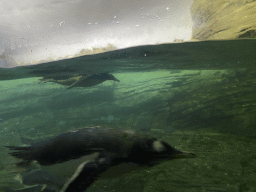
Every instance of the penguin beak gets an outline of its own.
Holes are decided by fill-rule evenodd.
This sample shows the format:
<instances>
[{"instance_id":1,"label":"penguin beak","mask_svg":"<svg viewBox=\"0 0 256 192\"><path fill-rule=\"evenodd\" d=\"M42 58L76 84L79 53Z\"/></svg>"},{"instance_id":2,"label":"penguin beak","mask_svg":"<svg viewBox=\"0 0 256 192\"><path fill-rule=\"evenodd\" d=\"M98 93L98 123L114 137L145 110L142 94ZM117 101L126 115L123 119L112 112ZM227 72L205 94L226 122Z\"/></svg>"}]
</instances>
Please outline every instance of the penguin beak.
<instances>
[{"instance_id":1,"label":"penguin beak","mask_svg":"<svg viewBox=\"0 0 256 192\"><path fill-rule=\"evenodd\" d=\"M119 80L114 77L113 78L112 80L120 82Z\"/></svg>"},{"instance_id":2,"label":"penguin beak","mask_svg":"<svg viewBox=\"0 0 256 192\"><path fill-rule=\"evenodd\" d=\"M111 74L108 74L108 79L106 80L112 80L120 82L120 81Z\"/></svg>"},{"instance_id":3,"label":"penguin beak","mask_svg":"<svg viewBox=\"0 0 256 192\"><path fill-rule=\"evenodd\" d=\"M197 156L194 153L178 151L179 150L174 149L174 150L167 152L166 152L162 154L157 154L153 160L148 163L147 166L150 166L158 164L162 162L162 161L166 161L171 160L185 158L194 158Z\"/></svg>"},{"instance_id":4,"label":"penguin beak","mask_svg":"<svg viewBox=\"0 0 256 192\"><path fill-rule=\"evenodd\" d=\"M196 156L194 153L181 151L175 149L175 151L173 151L171 157L172 159L187 158L195 158Z\"/></svg>"}]
</instances>

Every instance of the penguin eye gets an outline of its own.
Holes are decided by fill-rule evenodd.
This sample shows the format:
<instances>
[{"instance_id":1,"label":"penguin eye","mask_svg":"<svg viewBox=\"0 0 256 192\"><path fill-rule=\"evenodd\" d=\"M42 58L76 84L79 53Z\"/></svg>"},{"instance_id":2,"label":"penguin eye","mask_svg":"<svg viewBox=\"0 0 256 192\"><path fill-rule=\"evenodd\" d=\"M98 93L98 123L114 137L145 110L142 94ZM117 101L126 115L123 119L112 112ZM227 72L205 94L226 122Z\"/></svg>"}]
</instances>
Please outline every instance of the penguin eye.
<instances>
[{"instance_id":1,"label":"penguin eye","mask_svg":"<svg viewBox=\"0 0 256 192\"><path fill-rule=\"evenodd\" d=\"M153 150L157 152L162 152L166 150L166 148L162 141L158 140L154 140L156 141L153 141L152 146Z\"/></svg>"}]
</instances>

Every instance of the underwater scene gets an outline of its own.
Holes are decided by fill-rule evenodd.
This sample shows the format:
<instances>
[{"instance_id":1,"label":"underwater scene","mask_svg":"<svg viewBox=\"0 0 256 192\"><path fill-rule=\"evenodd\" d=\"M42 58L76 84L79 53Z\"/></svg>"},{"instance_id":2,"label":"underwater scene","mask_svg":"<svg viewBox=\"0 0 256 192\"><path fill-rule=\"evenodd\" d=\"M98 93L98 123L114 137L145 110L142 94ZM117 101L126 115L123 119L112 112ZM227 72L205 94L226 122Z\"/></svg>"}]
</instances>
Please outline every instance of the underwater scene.
<instances>
[{"instance_id":1,"label":"underwater scene","mask_svg":"<svg viewBox=\"0 0 256 192\"><path fill-rule=\"evenodd\" d=\"M233 192L256 191L256 156L255 152L256 140L256 70L255 66L256 56L256 39L237 40L190 42L132 47L125 49L34 65L0 69L1 78L0 85L0 133L1 156L0 169L0 191L83 191L100 192L129 192L133 191L154 192L192 191L199 192ZM71 189L67 187L81 185L85 189ZM87 157L76 165L74 161L83 156ZM176 157L180 152L183 157Z\"/></svg>"},{"instance_id":2,"label":"underwater scene","mask_svg":"<svg viewBox=\"0 0 256 192\"><path fill-rule=\"evenodd\" d=\"M35 0L31 1L9 0L1 0L0 5L0 170L0 192L256 192L256 4L256 0L140 0L136 1L104 0Z\"/></svg>"}]
</instances>

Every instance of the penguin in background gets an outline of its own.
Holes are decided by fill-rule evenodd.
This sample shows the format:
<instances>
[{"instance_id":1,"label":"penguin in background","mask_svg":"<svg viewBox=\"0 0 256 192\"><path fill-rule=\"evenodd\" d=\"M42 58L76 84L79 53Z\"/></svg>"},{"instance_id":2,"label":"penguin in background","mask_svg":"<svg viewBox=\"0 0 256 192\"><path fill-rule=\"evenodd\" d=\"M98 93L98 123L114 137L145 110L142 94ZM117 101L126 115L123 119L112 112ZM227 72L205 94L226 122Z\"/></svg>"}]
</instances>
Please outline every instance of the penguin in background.
<instances>
[{"instance_id":1,"label":"penguin in background","mask_svg":"<svg viewBox=\"0 0 256 192\"><path fill-rule=\"evenodd\" d=\"M88 187L100 176L110 168L125 163L134 163L140 166L152 166L160 163L163 161L181 158L192 158L196 155L192 153L179 151L165 142L149 136L137 133L133 130L95 127L88 127L66 132L59 135L29 146L5 146L11 150L12 150L9 154L15 157L23 160L17 164L21 166L25 166L29 164L33 161L37 161L42 167L61 164L67 162L77 162L74 171L62 188L60 192L85 192Z\"/></svg>"},{"instance_id":2,"label":"penguin in background","mask_svg":"<svg viewBox=\"0 0 256 192\"><path fill-rule=\"evenodd\" d=\"M70 86L66 89L70 89L76 87L90 87L98 85L108 80L112 80L114 81L121 82L111 74L108 72L103 72L105 73L85 74L72 74L74 75L68 74L62 74L49 76L43 77L44 78L39 81L44 82L52 82L63 85L68 86Z\"/></svg>"},{"instance_id":3,"label":"penguin in background","mask_svg":"<svg viewBox=\"0 0 256 192\"><path fill-rule=\"evenodd\" d=\"M111 80L115 81L120 82L119 80L115 78L112 74L106 73L97 73L99 74L88 75L82 76L75 82L69 87L66 89L70 89L74 87L89 87L97 85L102 83L107 80Z\"/></svg>"}]
</instances>

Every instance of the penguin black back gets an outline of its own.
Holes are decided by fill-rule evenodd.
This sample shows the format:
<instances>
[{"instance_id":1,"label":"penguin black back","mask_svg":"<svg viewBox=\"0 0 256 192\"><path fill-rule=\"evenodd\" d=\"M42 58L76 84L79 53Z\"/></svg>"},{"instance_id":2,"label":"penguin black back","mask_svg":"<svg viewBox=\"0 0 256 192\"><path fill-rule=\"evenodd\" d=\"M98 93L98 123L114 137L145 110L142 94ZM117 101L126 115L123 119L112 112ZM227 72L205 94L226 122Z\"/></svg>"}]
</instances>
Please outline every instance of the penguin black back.
<instances>
[{"instance_id":1,"label":"penguin black back","mask_svg":"<svg viewBox=\"0 0 256 192\"><path fill-rule=\"evenodd\" d=\"M42 165L50 165L63 162L74 159L97 152L107 151L112 154L119 158L126 158L129 154L132 149L133 143L143 138L146 138L147 136L139 134L132 130L128 130L122 129L118 130L110 128L92 127L87 127L63 133L59 135L29 146L6 146L10 149L15 151L8 153L15 157L20 158L27 162L34 160L38 161Z\"/></svg>"},{"instance_id":2,"label":"penguin black back","mask_svg":"<svg viewBox=\"0 0 256 192\"><path fill-rule=\"evenodd\" d=\"M62 190L64 192L69 192L73 191L82 192L102 173L106 171L109 167L121 164L121 163L130 162L142 165L151 166L159 163L164 160L169 160L177 158L192 158L196 156L193 153L183 152L171 147L170 145L158 139L137 133L132 130L95 127L87 127L67 132L30 146L6 146L13 151L8 154L23 160L19 165L27 164L34 160L38 161L41 165L50 165L75 159L95 153L99 154L94 159L85 161L79 165L73 175L64 186Z\"/></svg>"}]
</instances>

